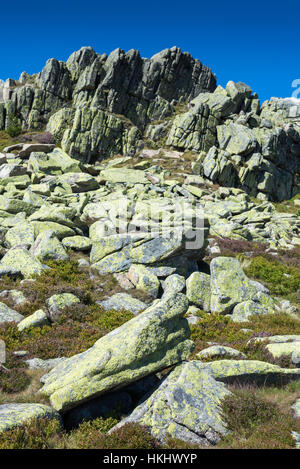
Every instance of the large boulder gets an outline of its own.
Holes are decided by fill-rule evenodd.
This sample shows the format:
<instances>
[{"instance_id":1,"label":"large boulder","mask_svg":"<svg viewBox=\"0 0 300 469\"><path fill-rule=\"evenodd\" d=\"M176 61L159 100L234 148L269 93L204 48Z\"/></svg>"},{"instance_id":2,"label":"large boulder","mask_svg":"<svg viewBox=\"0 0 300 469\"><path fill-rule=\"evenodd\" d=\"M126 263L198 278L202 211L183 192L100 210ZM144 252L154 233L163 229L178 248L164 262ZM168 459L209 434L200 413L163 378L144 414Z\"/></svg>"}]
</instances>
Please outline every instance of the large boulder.
<instances>
[{"instance_id":1,"label":"large boulder","mask_svg":"<svg viewBox=\"0 0 300 469\"><path fill-rule=\"evenodd\" d=\"M217 382L210 374L203 371L200 362L188 362L177 366L162 382L152 394L146 399L126 418L110 431L110 433L127 423L132 422L147 426L155 438L162 442L166 442L170 438L177 438L192 444L207 446L218 443L221 435L225 435L228 431L221 415L221 400L230 393L223 384Z\"/></svg>"},{"instance_id":2,"label":"large boulder","mask_svg":"<svg viewBox=\"0 0 300 469\"><path fill-rule=\"evenodd\" d=\"M37 237L30 250L31 254L35 256L38 259L42 261L55 260L68 260L69 256L61 242L57 238L52 230L44 231L40 233Z\"/></svg>"},{"instance_id":3,"label":"large boulder","mask_svg":"<svg viewBox=\"0 0 300 469\"><path fill-rule=\"evenodd\" d=\"M31 278L37 275L41 274L44 268L40 261L37 259L25 249L21 248L16 248L14 249L10 249L0 261L0 267L5 267L9 268L18 269L22 274L26 278Z\"/></svg>"},{"instance_id":4,"label":"large boulder","mask_svg":"<svg viewBox=\"0 0 300 469\"><path fill-rule=\"evenodd\" d=\"M193 349L193 343L189 339L190 332L187 320L183 317L188 307L188 300L183 294L177 294L155 304L142 313L100 339L95 343L93 347L82 353L69 358L42 378L44 385L41 392L49 397L52 404L55 409L64 411L94 397L124 386L156 371L177 363L187 358Z\"/></svg>"},{"instance_id":5,"label":"large boulder","mask_svg":"<svg viewBox=\"0 0 300 469\"><path fill-rule=\"evenodd\" d=\"M231 312L235 305L249 299L254 295L255 289L243 271L238 259L227 257L218 257L213 259L210 265L211 273L211 312L226 313Z\"/></svg>"},{"instance_id":6,"label":"large boulder","mask_svg":"<svg viewBox=\"0 0 300 469\"><path fill-rule=\"evenodd\" d=\"M197 306L205 311L210 311L210 298L211 294L210 279L210 275L203 272L193 272L189 277L186 282L186 294L190 302L191 303Z\"/></svg>"}]
</instances>

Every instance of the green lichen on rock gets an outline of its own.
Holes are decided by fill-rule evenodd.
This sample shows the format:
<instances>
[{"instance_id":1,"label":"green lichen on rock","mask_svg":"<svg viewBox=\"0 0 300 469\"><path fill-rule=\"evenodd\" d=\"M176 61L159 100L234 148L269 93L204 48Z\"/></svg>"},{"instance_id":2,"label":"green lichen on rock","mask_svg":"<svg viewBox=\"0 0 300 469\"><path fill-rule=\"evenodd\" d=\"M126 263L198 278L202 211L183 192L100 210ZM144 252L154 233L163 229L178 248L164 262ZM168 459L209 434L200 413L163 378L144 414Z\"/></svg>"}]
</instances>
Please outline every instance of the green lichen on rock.
<instances>
[{"instance_id":1,"label":"green lichen on rock","mask_svg":"<svg viewBox=\"0 0 300 469\"><path fill-rule=\"evenodd\" d=\"M39 234L36 239L30 250L31 253L38 259L42 261L57 260L68 260L69 256L66 251L62 243L58 239L53 231L49 230L50 231L44 231Z\"/></svg>"},{"instance_id":2,"label":"green lichen on rock","mask_svg":"<svg viewBox=\"0 0 300 469\"><path fill-rule=\"evenodd\" d=\"M197 306L205 311L210 311L210 300L211 294L210 279L210 275L202 272L193 272L187 280L186 283L186 294L189 300L192 304Z\"/></svg>"},{"instance_id":3,"label":"green lichen on rock","mask_svg":"<svg viewBox=\"0 0 300 469\"><path fill-rule=\"evenodd\" d=\"M132 264L129 269L128 276L129 279L137 289L141 290L147 293L154 298L157 298L160 285L160 283L157 277L153 272L149 271L147 267L142 265Z\"/></svg>"},{"instance_id":4,"label":"green lichen on rock","mask_svg":"<svg viewBox=\"0 0 300 469\"><path fill-rule=\"evenodd\" d=\"M45 325L49 325L50 324L48 318L46 314L42 309L36 311L19 322L18 326L17 326L19 331L22 332L22 331L31 327L41 327Z\"/></svg>"},{"instance_id":5,"label":"green lichen on rock","mask_svg":"<svg viewBox=\"0 0 300 469\"><path fill-rule=\"evenodd\" d=\"M122 387L142 377L181 361L188 357L193 348L193 343L189 339L190 332L187 321L183 317L188 307L188 300L181 293L155 304L117 329L98 340L92 348L63 362L42 378L44 385L41 392L49 396L52 404L56 410L65 410L110 390Z\"/></svg>"},{"instance_id":6,"label":"green lichen on rock","mask_svg":"<svg viewBox=\"0 0 300 469\"><path fill-rule=\"evenodd\" d=\"M223 384L219 383L208 373L202 370L200 362L192 361L179 365L172 371L167 376L153 393L136 408L133 413L110 431L111 432L130 422L138 423L149 428L152 435L162 442L166 441L170 438L176 438L194 444L209 446L218 442L221 435L225 435L228 431L222 419L221 406L222 399L230 393Z\"/></svg>"},{"instance_id":7,"label":"green lichen on rock","mask_svg":"<svg viewBox=\"0 0 300 469\"><path fill-rule=\"evenodd\" d=\"M73 294L69 293L60 293L62 294L57 294L50 297L47 301L47 307L49 311L49 314L52 320L57 319L62 314L63 314L65 309L75 304L80 303L80 299Z\"/></svg>"},{"instance_id":8,"label":"green lichen on rock","mask_svg":"<svg viewBox=\"0 0 300 469\"><path fill-rule=\"evenodd\" d=\"M4 303L0 303L0 324L4 323L13 322L19 322L23 320L24 316L10 308Z\"/></svg>"},{"instance_id":9,"label":"green lichen on rock","mask_svg":"<svg viewBox=\"0 0 300 469\"><path fill-rule=\"evenodd\" d=\"M38 419L45 418L52 419L56 419L61 423L61 418L58 412L48 406L40 404L30 404L10 403L6 404L0 405L0 432L8 431L20 426L21 426L25 423L29 422L34 418Z\"/></svg>"},{"instance_id":10,"label":"green lichen on rock","mask_svg":"<svg viewBox=\"0 0 300 469\"><path fill-rule=\"evenodd\" d=\"M256 360L219 360L202 365L204 370L211 374L216 380L227 382L231 382L235 380L265 383L268 381L270 383L294 379L300 379L300 369L282 368L276 365Z\"/></svg>"},{"instance_id":11,"label":"green lichen on rock","mask_svg":"<svg viewBox=\"0 0 300 469\"><path fill-rule=\"evenodd\" d=\"M229 313L233 308L237 304L250 299L255 292L255 289L247 277L244 273L238 260L234 258L224 257L218 257L212 260L211 265L211 311L221 313Z\"/></svg>"},{"instance_id":12,"label":"green lichen on rock","mask_svg":"<svg viewBox=\"0 0 300 469\"><path fill-rule=\"evenodd\" d=\"M44 268L40 261L31 254L26 250L21 248L16 248L8 251L5 255L0 262L0 266L17 269L21 272L24 278L31 278L41 274Z\"/></svg>"}]
</instances>

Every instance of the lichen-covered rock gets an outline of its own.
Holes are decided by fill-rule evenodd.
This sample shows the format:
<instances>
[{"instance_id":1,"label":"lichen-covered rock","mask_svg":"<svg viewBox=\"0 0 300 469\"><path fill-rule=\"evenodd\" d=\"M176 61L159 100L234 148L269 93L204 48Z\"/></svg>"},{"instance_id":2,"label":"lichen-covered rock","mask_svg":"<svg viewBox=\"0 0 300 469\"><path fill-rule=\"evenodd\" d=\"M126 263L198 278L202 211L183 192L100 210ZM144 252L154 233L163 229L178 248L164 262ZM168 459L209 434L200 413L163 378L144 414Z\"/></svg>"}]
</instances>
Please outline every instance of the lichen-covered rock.
<instances>
[{"instance_id":1,"label":"lichen-covered rock","mask_svg":"<svg viewBox=\"0 0 300 469\"><path fill-rule=\"evenodd\" d=\"M45 405L33 403L24 404L16 403L10 403L0 405L0 432L8 431L13 429L17 427L21 427L25 424L29 422L34 418L39 419L44 418L55 419L61 422L60 414L50 407Z\"/></svg>"},{"instance_id":2,"label":"lichen-covered rock","mask_svg":"<svg viewBox=\"0 0 300 469\"><path fill-rule=\"evenodd\" d=\"M34 232L36 237L41 233L47 231L53 231L53 232L57 238L61 240L61 239L75 235L75 234L74 230L67 226L59 223L48 221L32 221L31 224L34 228Z\"/></svg>"},{"instance_id":3,"label":"lichen-covered rock","mask_svg":"<svg viewBox=\"0 0 300 469\"><path fill-rule=\"evenodd\" d=\"M222 435L229 433L222 419L221 410L221 401L230 393L223 384L219 383L208 373L204 372L198 362L188 362L179 365L165 377L157 389L134 410L131 415L120 422L111 432L129 422L137 423L148 427L152 435L160 441L165 442L170 438L177 438L192 444L207 446L217 443Z\"/></svg>"},{"instance_id":4,"label":"lichen-covered rock","mask_svg":"<svg viewBox=\"0 0 300 469\"><path fill-rule=\"evenodd\" d=\"M10 308L5 304L0 302L0 324L3 323L14 322L18 323L24 319L24 316Z\"/></svg>"},{"instance_id":5,"label":"lichen-covered rock","mask_svg":"<svg viewBox=\"0 0 300 469\"><path fill-rule=\"evenodd\" d=\"M101 305L103 309L108 310L116 310L118 311L123 310L132 312L135 315L146 309L147 305L143 302L135 298L128 294L124 293L117 293L109 298L96 303Z\"/></svg>"},{"instance_id":6,"label":"lichen-covered rock","mask_svg":"<svg viewBox=\"0 0 300 469\"><path fill-rule=\"evenodd\" d=\"M218 345L214 345L204 349L197 353L196 357L200 359L209 357L211 358L225 356L230 356L235 357L246 358L246 355L238 350L234 349L235 348L224 346Z\"/></svg>"},{"instance_id":7,"label":"lichen-covered rock","mask_svg":"<svg viewBox=\"0 0 300 469\"><path fill-rule=\"evenodd\" d=\"M18 290L3 290L0 294L0 298L5 298L9 300L16 306L25 304L27 301L27 300L23 292Z\"/></svg>"},{"instance_id":8,"label":"lichen-covered rock","mask_svg":"<svg viewBox=\"0 0 300 469\"><path fill-rule=\"evenodd\" d=\"M62 241L62 243L65 248L69 248L74 250L77 251L89 251L92 246L92 242L89 237L81 236L74 236L72 237L65 237Z\"/></svg>"},{"instance_id":9,"label":"lichen-covered rock","mask_svg":"<svg viewBox=\"0 0 300 469\"><path fill-rule=\"evenodd\" d=\"M177 274L172 274L165 279L163 283L163 291L164 289L163 297L166 297L167 295L171 295L175 293L183 292L184 291L186 286L186 282L184 277Z\"/></svg>"},{"instance_id":10,"label":"lichen-covered rock","mask_svg":"<svg viewBox=\"0 0 300 469\"><path fill-rule=\"evenodd\" d=\"M247 300L236 305L234 308L230 317L234 322L247 322L251 316L258 315L267 314L271 312L261 304L257 302L251 300Z\"/></svg>"},{"instance_id":11,"label":"lichen-covered rock","mask_svg":"<svg viewBox=\"0 0 300 469\"><path fill-rule=\"evenodd\" d=\"M45 370L49 370L53 368L66 359L65 357L60 357L58 358L50 359L46 359L44 360L39 358L35 358L26 360L25 361L28 366L29 369L32 370L40 369Z\"/></svg>"},{"instance_id":12,"label":"lichen-covered rock","mask_svg":"<svg viewBox=\"0 0 300 469\"><path fill-rule=\"evenodd\" d=\"M255 136L250 129L243 125L235 123L230 123L229 125L217 126L217 133L219 145L222 150L226 150L229 154L236 155L246 155L256 148L256 140Z\"/></svg>"},{"instance_id":13,"label":"lichen-covered rock","mask_svg":"<svg viewBox=\"0 0 300 469\"><path fill-rule=\"evenodd\" d=\"M300 398L296 400L296 401L291 408L293 409L295 417L298 418L300 418Z\"/></svg>"},{"instance_id":14,"label":"lichen-covered rock","mask_svg":"<svg viewBox=\"0 0 300 469\"><path fill-rule=\"evenodd\" d=\"M145 184L150 182L146 177L145 172L140 170L135 169L119 168L110 168L105 170L101 171L101 177L108 181L112 183L121 183L138 184L140 183Z\"/></svg>"},{"instance_id":15,"label":"lichen-covered rock","mask_svg":"<svg viewBox=\"0 0 300 469\"><path fill-rule=\"evenodd\" d=\"M190 302L191 303L197 306L205 311L210 311L210 298L211 294L210 279L210 275L202 272L193 272L189 277L186 282L186 294Z\"/></svg>"},{"instance_id":16,"label":"lichen-covered rock","mask_svg":"<svg viewBox=\"0 0 300 469\"><path fill-rule=\"evenodd\" d=\"M32 246L35 238L34 233L34 227L29 223L25 222L13 227L8 230L5 236L5 241L8 247L14 247L20 245L25 245Z\"/></svg>"},{"instance_id":17,"label":"lichen-covered rock","mask_svg":"<svg viewBox=\"0 0 300 469\"><path fill-rule=\"evenodd\" d=\"M41 274L44 268L40 261L31 254L26 250L22 248L16 248L14 249L10 249L0 261L0 267L4 267L11 268L19 270L22 274L24 278L31 278L37 275Z\"/></svg>"},{"instance_id":18,"label":"lichen-covered rock","mask_svg":"<svg viewBox=\"0 0 300 469\"><path fill-rule=\"evenodd\" d=\"M211 273L211 311L221 313L229 313L233 308L237 304L250 299L254 295L255 289L247 277L244 273L238 260L234 258L224 257L218 257L213 259L210 265Z\"/></svg>"},{"instance_id":19,"label":"lichen-covered rock","mask_svg":"<svg viewBox=\"0 0 300 469\"><path fill-rule=\"evenodd\" d=\"M189 339L190 332L187 321L183 317L188 307L188 300L181 293L155 304L142 313L100 339L95 343L93 347L82 353L69 358L42 378L44 385L41 392L49 396L52 404L56 410L65 410L104 393L124 386L158 370L179 362L188 357L193 348L193 343Z\"/></svg>"},{"instance_id":20,"label":"lichen-covered rock","mask_svg":"<svg viewBox=\"0 0 300 469\"><path fill-rule=\"evenodd\" d=\"M148 270L146 266L136 264L132 264L129 270L128 275L129 279L136 288L145 292L152 296L153 298L157 298L159 290L160 284L158 279L155 274Z\"/></svg>"},{"instance_id":21,"label":"lichen-covered rock","mask_svg":"<svg viewBox=\"0 0 300 469\"><path fill-rule=\"evenodd\" d=\"M36 311L32 314L20 321L17 327L20 332L28 328L33 327L39 327L50 324L47 316L45 312L41 309Z\"/></svg>"},{"instance_id":22,"label":"lichen-covered rock","mask_svg":"<svg viewBox=\"0 0 300 469\"><path fill-rule=\"evenodd\" d=\"M70 172L57 177L57 183L65 183L69 185L74 193L78 193L90 191L98 189L99 185L96 179L92 176L88 174L80 172Z\"/></svg>"},{"instance_id":23,"label":"lichen-covered rock","mask_svg":"<svg viewBox=\"0 0 300 469\"><path fill-rule=\"evenodd\" d=\"M49 313L50 319L54 320L58 319L61 314L64 314L66 309L70 306L80 303L80 299L74 295L70 293L63 293L61 294L57 294L50 297L47 301L47 306Z\"/></svg>"},{"instance_id":24,"label":"lichen-covered rock","mask_svg":"<svg viewBox=\"0 0 300 469\"><path fill-rule=\"evenodd\" d=\"M267 350L269 351L274 358L279 358L283 356L288 356L292 358L292 363L293 361L296 365L300 363L300 344L299 340L294 342L278 343L271 343L266 345Z\"/></svg>"},{"instance_id":25,"label":"lichen-covered rock","mask_svg":"<svg viewBox=\"0 0 300 469\"><path fill-rule=\"evenodd\" d=\"M50 231L44 231L39 234L36 239L29 252L38 259L42 261L53 260L68 260L69 256L66 251L62 243L58 239L53 231L49 230Z\"/></svg>"},{"instance_id":26,"label":"lichen-covered rock","mask_svg":"<svg viewBox=\"0 0 300 469\"><path fill-rule=\"evenodd\" d=\"M269 363L256 360L218 360L216 361L202 364L204 370L213 376L217 380L230 383L236 381L245 382L245 381L253 383L254 382L266 384L266 383L283 382L293 379L300 379L300 369L292 368L283 368Z\"/></svg>"}]
</instances>

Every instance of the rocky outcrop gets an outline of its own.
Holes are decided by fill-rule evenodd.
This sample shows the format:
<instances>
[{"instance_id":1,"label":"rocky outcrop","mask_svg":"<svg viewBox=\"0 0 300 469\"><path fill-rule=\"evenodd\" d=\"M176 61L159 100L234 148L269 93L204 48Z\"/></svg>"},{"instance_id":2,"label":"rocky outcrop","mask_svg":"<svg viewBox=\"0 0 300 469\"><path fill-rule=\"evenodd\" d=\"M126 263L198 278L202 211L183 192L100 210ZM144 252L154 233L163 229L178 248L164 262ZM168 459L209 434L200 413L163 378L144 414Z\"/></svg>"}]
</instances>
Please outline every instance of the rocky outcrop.
<instances>
[{"instance_id":1,"label":"rocky outcrop","mask_svg":"<svg viewBox=\"0 0 300 469\"><path fill-rule=\"evenodd\" d=\"M261 108L257 97L248 86L241 83L228 82L226 89L219 86L213 93L202 93L189 104L190 108L188 112L179 115L175 118L167 135L166 144L179 149L200 152L198 160L194 166L194 174L200 174L212 182L231 187L240 187L251 195L267 200L282 200L291 198L300 191L299 181L300 163L300 128L298 124L300 119L300 114L297 107L295 119L291 119L295 106L288 101L273 98L263 104Z\"/></svg>"},{"instance_id":2,"label":"rocky outcrop","mask_svg":"<svg viewBox=\"0 0 300 469\"><path fill-rule=\"evenodd\" d=\"M19 81L6 82L1 88L0 113L0 129L7 129L12 125L19 125L23 128L41 129L49 122L48 128L58 138L62 139L62 147L73 156L86 159L93 157L99 158L116 153L129 153L135 149L140 135L138 129L143 130L147 123L170 116L174 111L174 105L178 102L184 102L194 98L202 91L214 91L216 84L216 80L210 69L188 54L175 47L163 51L148 59L142 58L137 50L131 50L126 53L120 49L116 49L109 56L96 54L92 48L84 47L69 57L66 63L52 59L48 60L42 72L33 76L22 74Z\"/></svg>"},{"instance_id":3,"label":"rocky outcrop","mask_svg":"<svg viewBox=\"0 0 300 469\"><path fill-rule=\"evenodd\" d=\"M229 81L225 88L216 85L216 79L212 72L199 61L175 47L163 51L148 59L142 58L137 50L124 51L117 49L109 55L99 55L91 47L84 47L70 56L66 63L51 58L40 73L31 77L23 73L19 81L10 80L0 86L0 129L48 129L61 144L63 150L73 158L86 162L101 160L115 154L132 155L141 150L145 142L155 146L159 144L179 150L196 152L194 167L195 174L200 174L208 181L230 187L240 188L253 196L266 200L282 200L290 198L300 192L300 100L272 98L261 105L258 97L247 84Z\"/></svg>"}]
</instances>

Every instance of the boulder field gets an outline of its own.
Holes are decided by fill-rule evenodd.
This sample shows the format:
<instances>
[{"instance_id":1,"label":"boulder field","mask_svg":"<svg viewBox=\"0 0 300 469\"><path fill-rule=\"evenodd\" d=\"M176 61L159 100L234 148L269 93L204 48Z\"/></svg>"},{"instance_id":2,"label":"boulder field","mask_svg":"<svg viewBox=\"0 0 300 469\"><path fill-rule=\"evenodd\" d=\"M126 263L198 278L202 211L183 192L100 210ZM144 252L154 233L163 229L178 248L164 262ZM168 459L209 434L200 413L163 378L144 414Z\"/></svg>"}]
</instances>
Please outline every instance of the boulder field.
<instances>
[{"instance_id":1,"label":"boulder field","mask_svg":"<svg viewBox=\"0 0 300 469\"><path fill-rule=\"evenodd\" d=\"M108 56L85 46L70 56L66 63L51 58L40 73L32 76L23 71L20 79L0 84L0 130L11 135L19 129L19 134L0 152L0 286L14 283L14 288L0 288L0 328L11 354L25 359L29 372L41 372L39 386L30 402L2 399L1 374L7 372L5 357L0 356L0 434L23 426L34 418L56 420L62 429L74 428L83 421L107 416L119 406L122 416L109 435L130 423L145 426L160 444L166 444L171 437L199 447L215 445L231 433L223 414L223 401L234 394L233 384L252 386L283 384L300 378L300 335L288 327L292 320L300 320L296 295L284 298L266 286L270 270L265 269L258 282L249 272L255 248L271 262L284 256L291 273L281 272L281 279L297 278L300 237L299 195L300 189L300 112L292 100L273 98L261 105L258 97L246 84L230 82L222 88L209 68L178 48L167 49L147 60L134 50L127 52L117 49ZM85 335L94 334L88 323L97 312L122 315L127 319L72 355L55 354L41 357L16 348L16 339L31 334L38 341L45 334L63 327L73 313L82 316L89 307ZM22 289L55 270L56 261L62 266L75 261L78 268L92 284L113 279L118 289L109 288L96 302L87 295L84 299L78 283L71 289L55 285L42 304L30 309L29 301ZM283 322L283 333L274 319L272 333L248 329L255 321L279 315ZM237 339L230 342L218 341L225 324L229 324ZM216 318L215 337L204 336L206 318ZM221 242L247 247L240 257L235 251L221 249ZM195 346L195 327L202 326L203 338L200 349ZM239 348L243 333L248 341L245 353ZM299 398L291 408L299 418ZM254 353L260 346L264 351L259 360ZM293 432L297 445L300 436Z\"/></svg>"}]
</instances>

